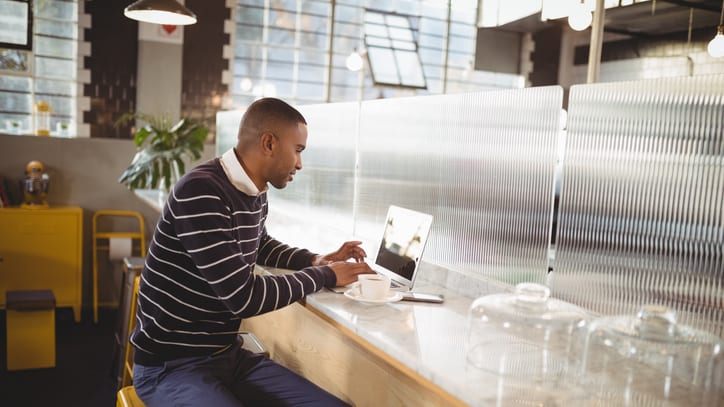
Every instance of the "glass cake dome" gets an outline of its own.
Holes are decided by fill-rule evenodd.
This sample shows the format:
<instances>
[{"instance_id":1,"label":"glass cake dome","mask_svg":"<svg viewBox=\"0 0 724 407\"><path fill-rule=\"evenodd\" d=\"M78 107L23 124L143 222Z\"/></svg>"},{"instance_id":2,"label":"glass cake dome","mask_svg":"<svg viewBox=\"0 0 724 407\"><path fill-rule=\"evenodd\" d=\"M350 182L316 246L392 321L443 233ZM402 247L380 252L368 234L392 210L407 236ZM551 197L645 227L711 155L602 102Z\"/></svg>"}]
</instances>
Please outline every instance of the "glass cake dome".
<instances>
[{"instance_id":1,"label":"glass cake dome","mask_svg":"<svg viewBox=\"0 0 724 407\"><path fill-rule=\"evenodd\" d=\"M469 365L493 374L507 376L526 381L547 382L560 380L573 370L577 333L584 328L589 315L587 311L572 304L550 297L550 288L536 283L519 283L513 293L496 294L480 297L473 302L469 310L466 356Z\"/></svg>"},{"instance_id":2,"label":"glass cake dome","mask_svg":"<svg viewBox=\"0 0 724 407\"><path fill-rule=\"evenodd\" d=\"M590 322L585 337L580 379L593 396L590 400L595 400L601 405L644 406L723 406L724 367L722 339L713 334L678 323L676 313L667 307L659 305L646 305L641 307L636 315L628 315L601 317Z\"/></svg>"}]
</instances>

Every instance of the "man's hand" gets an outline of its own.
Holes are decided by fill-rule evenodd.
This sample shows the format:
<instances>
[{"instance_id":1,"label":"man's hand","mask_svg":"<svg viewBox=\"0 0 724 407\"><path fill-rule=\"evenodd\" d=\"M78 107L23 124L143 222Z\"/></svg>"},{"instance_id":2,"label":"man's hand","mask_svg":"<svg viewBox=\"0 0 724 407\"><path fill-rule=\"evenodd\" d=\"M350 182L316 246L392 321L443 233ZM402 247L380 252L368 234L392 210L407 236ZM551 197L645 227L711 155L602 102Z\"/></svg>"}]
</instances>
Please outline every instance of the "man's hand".
<instances>
[{"instance_id":1,"label":"man's hand","mask_svg":"<svg viewBox=\"0 0 724 407\"><path fill-rule=\"evenodd\" d=\"M374 274L374 272L365 262L349 262L342 261L338 262L334 262L327 265L334 271L336 278L336 286L344 286L352 283L358 280L358 275L363 274Z\"/></svg>"},{"instance_id":2,"label":"man's hand","mask_svg":"<svg viewBox=\"0 0 724 407\"><path fill-rule=\"evenodd\" d=\"M333 262L343 262L353 258L358 263L362 262L366 256L365 251L359 246L363 243L360 241L347 241L337 251L324 255L319 255L314 258L312 262L312 266L327 265Z\"/></svg>"}]
</instances>

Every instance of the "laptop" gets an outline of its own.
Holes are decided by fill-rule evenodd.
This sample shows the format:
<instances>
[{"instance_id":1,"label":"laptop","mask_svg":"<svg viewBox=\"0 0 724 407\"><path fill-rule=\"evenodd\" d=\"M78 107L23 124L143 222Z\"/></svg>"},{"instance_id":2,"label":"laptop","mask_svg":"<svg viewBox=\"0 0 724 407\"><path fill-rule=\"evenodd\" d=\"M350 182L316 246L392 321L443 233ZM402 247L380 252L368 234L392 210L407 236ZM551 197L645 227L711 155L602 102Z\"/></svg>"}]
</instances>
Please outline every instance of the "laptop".
<instances>
[{"instance_id":1,"label":"laptop","mask_svg":"<svg viewBox=\"0 0 724 407\"><path fill-rule=\"evenodd\" d=\"M391 288L398 291L411 291L418 272L422 256L429 234L433 218L431 215L393 205L389 207L374 264L370 264L371 268L378 273L388 277L391 281ZM334 287L333 292L344 292L352 286L348 285L343 287Z\"/></svg>"}]
</instances>

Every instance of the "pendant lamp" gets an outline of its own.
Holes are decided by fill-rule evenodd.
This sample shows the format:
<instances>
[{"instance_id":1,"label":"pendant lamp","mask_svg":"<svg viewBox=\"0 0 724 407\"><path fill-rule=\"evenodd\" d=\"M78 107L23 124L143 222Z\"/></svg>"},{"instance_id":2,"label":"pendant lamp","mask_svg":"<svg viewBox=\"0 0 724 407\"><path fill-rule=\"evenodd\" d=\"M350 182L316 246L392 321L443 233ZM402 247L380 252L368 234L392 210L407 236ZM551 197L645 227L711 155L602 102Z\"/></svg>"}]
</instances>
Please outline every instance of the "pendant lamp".
<instances>
[{"instance_id":1,"label":"pendant lamp","mask_svg":"<svg viewBox=\"0 0 724 407\"><path fill-rule=\"evenodd\" d=\"M717 58L724 56L724 0L723 0L721 13L719 25L717 27L717 33L713 39L709 43L707 48L708 52L712 57Z\"/></svg>"},{"instance_id":2,"label":"pendant lamp","mask_svg":"<svg viewBox=\"0 0 724 407\"><path fill-rule=\"evenodd\" d=\"M129 18L136 20L155 24L172 25L186 25L195 24L197 21L196 15L190 10L183 5L174 0L139 0L125 8L124 15Z\"/></svg>"},{"instance_id":3,"label":"pendant lamp","mask_svg":"<svg viewBox=\"0 0 724 407\"><path fill-rule=\"evenodd\" d=\"M351 54L347 57L345 63L348 70L355 72L359 71L364 67L364 62L360 53L355 48Z\"/></svg>"},{"instance_id":4,"label":"pendant lamp","mask_svg":"<svg viewBox=\"0 0 724 407\"><path fill-rule=\"evenodd\" d=\"M584 30L590 26L592 22L593 17L591 11L587 5L585 4L584 0L581 0L578 4L574 6L568 18L569 25L573 30L580 31Z\"/></svg>"}]
</instances>

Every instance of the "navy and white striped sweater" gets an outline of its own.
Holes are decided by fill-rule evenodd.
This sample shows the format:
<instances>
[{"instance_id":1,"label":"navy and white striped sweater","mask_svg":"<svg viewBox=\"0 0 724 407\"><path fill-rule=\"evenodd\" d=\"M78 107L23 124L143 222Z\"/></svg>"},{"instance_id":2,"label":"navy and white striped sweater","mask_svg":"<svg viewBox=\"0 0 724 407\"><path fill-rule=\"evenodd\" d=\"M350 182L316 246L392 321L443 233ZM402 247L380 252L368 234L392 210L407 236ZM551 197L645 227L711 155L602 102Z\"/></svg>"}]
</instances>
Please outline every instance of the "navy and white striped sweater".
<instances>
[{"instance_id":1,"label":"navy and white striped sweater","mask_svg":"<svg viewBox=\"0 0 724 407\"><path fill-rule=\"evenodd\" d=\"M165 361L183 357L207 355L222 351L235 342L241 319L278 309L324 287L333 287L337 281L333 272L328 266L309 267L314 254L304 249L291 248L266 234L265 223L268 211L266 191L251 196L236 188L225 172L220 159L216 158L193 169L176 184L163 210L162 216L156 227L141 277L137 306L136 326L131 335L131 342L135 347L134 362L146 365L158 365ZM260 276L253 273L255 263L301 271L279 276Z\"/></svg>"}]
</instances>

